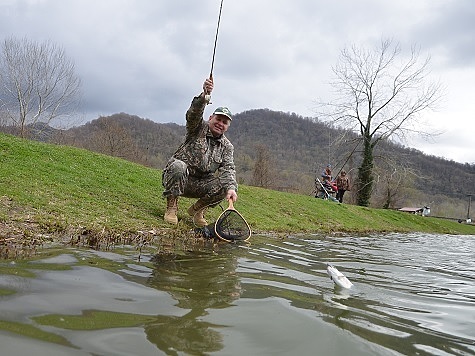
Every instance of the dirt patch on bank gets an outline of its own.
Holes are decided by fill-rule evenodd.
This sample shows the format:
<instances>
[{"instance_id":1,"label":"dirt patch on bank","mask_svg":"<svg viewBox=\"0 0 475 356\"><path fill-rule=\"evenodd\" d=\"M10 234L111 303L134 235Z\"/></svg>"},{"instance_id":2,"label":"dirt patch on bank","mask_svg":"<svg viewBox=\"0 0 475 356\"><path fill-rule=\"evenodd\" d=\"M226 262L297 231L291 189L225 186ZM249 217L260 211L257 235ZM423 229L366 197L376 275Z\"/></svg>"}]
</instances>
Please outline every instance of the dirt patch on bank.
<instances>
[{"instance_id":1,"label":"dirt patch on bank","mask_svg":"<svg viewBox=\"0 0 475 356\"><path fill-rule=\"evenodd\" d=\"M64 222L59 218L49 215L45 216L32 209L27 209L17 205L6 196L1 196L0 201L0 260L12 260L30 258L35 256L44 248L48 246L58 244L91 248L99 250L110 250L118 246L129 246L135 248L139 253L145 249L158 253L167 253L194 248L211 243L193 232L193 227L182 225L176 227L143 229L139 231L111 229L100 226L72 225Z\"/></svg>"}]
</instances>

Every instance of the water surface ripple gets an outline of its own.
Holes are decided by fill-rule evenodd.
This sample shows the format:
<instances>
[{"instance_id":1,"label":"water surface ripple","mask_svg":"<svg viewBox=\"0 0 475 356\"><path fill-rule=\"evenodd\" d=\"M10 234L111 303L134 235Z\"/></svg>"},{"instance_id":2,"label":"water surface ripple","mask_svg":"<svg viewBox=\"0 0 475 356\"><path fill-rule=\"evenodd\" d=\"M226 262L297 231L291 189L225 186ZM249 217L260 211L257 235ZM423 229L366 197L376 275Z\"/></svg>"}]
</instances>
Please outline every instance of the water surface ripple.
<instances>
[{"instance_id":1,"label":"water surface ripple","mask_svg":"<svg viewBox=\"0 0 475 356\"><path fill-rule=\"evenodd\" d=\"M38 355L87 354L116 355L186 355L191 354L242 355L475 355L475 236L430 235L426 234L389 234L370 236L345 236L297 235L283 239L271 236L253 236L251 244L241 246L229 244L207 244L185 253L147 256L138 262L135 251L103 253L70 249L68 253L56 257L55 263L69 263L73 269L39 272L35 278L0 275L0 287L16 290L17 294L0 296L0 322L26 322L65 338L70 345L55 345L37 341L0 329L0 341L12 355L31 351ZM151 317L141 324L95 330L75 330L44 326L31 321L34 316L53 314L78 315L87 310L97 310ZM335 286L326 273L327 262L333 264L355 285L348 291ZM75 266L75 262L92 256L112 263L105 268L99 264Z\"/></svg>"},{"instance_id":2,"label":"water surface ripple","mask_svg":"<svg viewBox=\"0 0 475 356\"><path fill-rule=\"evenodd\" d=\"M268 297L280 295L303 308L312 309L311 302L306 305L305 301L311 297L312 289L315 300L320 296L325 303L315 303L313 307L322 319L363 339L365 343L375 343L389 350L403 354L475 354L475 261L473 257L475 241L473 236L430 235L415 234L409 235L392 234L384 236L353 237L349 236L304 238L297 237L252 247L254 259L241 259L240 267L249 284L261 286L263 280L273 288ZM333 264L349 278L356 287L351 290L340 290L329 283L325 271L326 262ZM293 297L285 297L283 290L287 291Z\"/></svg>"}]
</instances>

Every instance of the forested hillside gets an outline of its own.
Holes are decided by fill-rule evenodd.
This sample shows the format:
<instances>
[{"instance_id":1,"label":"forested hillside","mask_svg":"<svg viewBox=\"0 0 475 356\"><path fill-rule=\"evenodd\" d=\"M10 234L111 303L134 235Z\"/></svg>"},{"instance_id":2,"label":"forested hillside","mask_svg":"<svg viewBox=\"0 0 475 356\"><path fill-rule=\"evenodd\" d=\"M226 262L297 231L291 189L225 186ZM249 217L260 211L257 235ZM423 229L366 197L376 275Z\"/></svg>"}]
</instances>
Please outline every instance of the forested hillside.
<instances>
[{"instance_id":1,"label":"forested hillside","mask_svg":"<svg viewBox=\"0 0 475 356\"><path fill-rule=\"evenodd\" d=\"M294 114L261 109L243 112L235 115L227 135L235 146L235 159L239 183L310 195L314 188L314 180L328 163L333 165L334 175L344 166L351 178L356 176L360 155L358 140L355 135L347 131L334 129L319 121ZM376 182L372 202L373 207L431 206L432 215L456 218L466 218L468 203L467 195L475 192L475 165L458 163L440 158L426 155L419 151L385 142L375 150L375 164ZM160 170L184 138L185 126L174 124L160 124L128 114L120 113L94 120L84 125L66 130L46 130L50 141L84 148L134 161ZM345 202L352 203L354 198L350 191L345 197ZM46 141L44 133L41 138Z\"/></svg>"}]
</instances>

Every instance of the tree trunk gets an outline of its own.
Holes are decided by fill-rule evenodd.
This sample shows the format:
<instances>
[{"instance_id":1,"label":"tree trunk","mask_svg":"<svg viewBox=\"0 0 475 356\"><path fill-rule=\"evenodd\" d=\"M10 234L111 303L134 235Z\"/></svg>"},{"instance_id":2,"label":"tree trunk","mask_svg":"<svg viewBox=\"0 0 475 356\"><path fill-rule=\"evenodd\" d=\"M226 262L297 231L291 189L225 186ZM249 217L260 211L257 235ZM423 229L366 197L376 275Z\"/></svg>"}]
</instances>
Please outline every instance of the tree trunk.
<instances>
[{"instance_id":1,"label":"tree trunk","mask_svg":"<svg viewBox=\"0 0 475 356\"><path fill-rule=\"evenodd\" d=\"M364 144L363 159L361 164L358 170L358 180L357 203L360 206L369 206L372 190L374 177L373 176L373 148L371 144L371 137L364 137Z\"/></svg>"}]
</instances>

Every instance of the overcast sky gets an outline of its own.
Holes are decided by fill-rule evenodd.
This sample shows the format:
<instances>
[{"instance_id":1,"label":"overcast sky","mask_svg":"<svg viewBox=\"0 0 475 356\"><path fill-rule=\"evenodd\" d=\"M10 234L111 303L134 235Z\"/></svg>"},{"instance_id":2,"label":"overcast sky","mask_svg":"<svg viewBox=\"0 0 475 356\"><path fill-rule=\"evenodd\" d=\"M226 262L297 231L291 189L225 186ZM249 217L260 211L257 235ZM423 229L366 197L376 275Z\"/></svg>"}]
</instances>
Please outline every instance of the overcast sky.
<instances>
[{"instance_id":1,"label":"overcast sky","mask_svg":"<svg viewBox=\"0 0 475 356\"><path fill-rule=\"evenodd\" d=\"M214 68L215 88L209 114L215 105L226 105L235 113L253 109L267 108L275 111L292 112L305 117L315 117L315 100L329 98L331 91L332 67L336 65L341 50L352 45L367 47L375 46L383 39L390 38L401 44L403 52L409 53L412 45L420 46L422 56L431 55L431 77L439 81L446 87L444 101L436 112L426 112L425 117L435 129L444 132L430 142L415 138L405 144L429 154L464 163L475 163L474 132L475 108L473 104L475 76L475 6L473 0L359 0L324 1L320 0L224 0ZM81 79L83 95L82 112L77 122L81 124L101 116L123 112L162 123L169 122L184 124L184 114L193 96L200 92L203 80L209 75L220 4L218 0L0 0L0 34L5 37L27 38L40 41L49 40L63 47L76 66L76 72Z\"/></svg>"}]
</instances>

